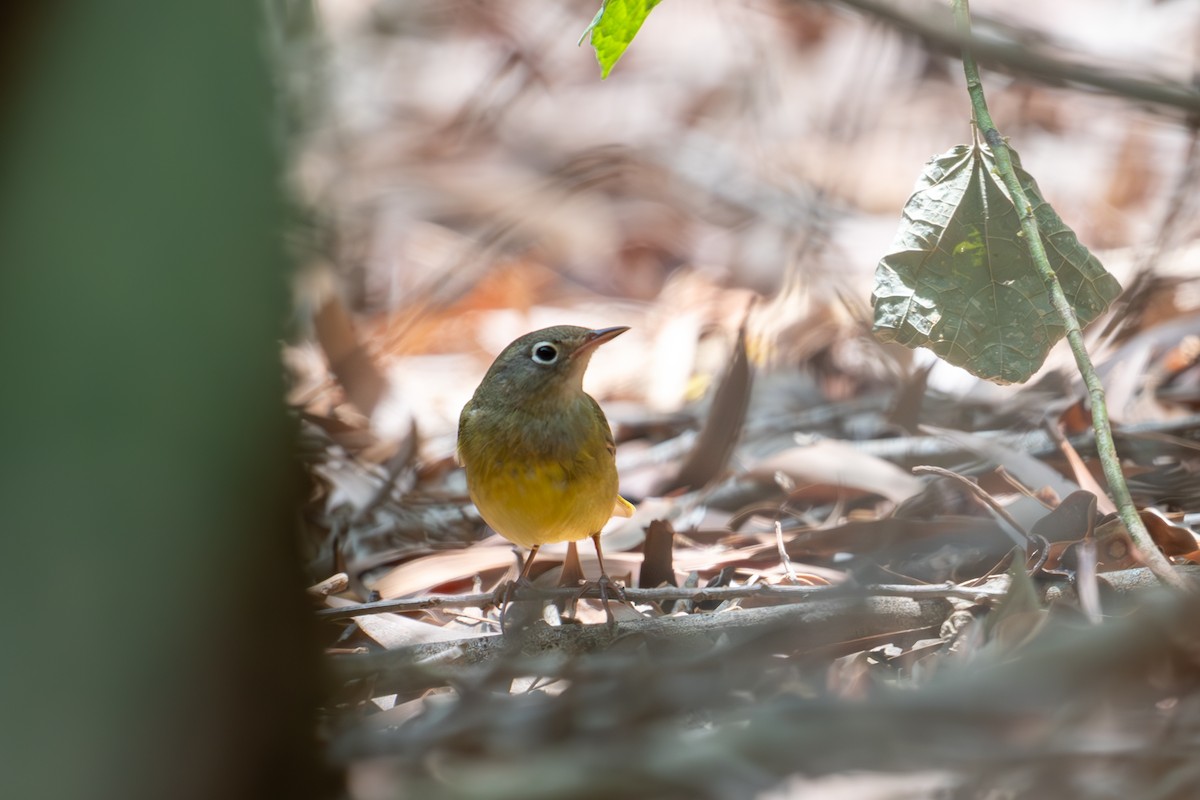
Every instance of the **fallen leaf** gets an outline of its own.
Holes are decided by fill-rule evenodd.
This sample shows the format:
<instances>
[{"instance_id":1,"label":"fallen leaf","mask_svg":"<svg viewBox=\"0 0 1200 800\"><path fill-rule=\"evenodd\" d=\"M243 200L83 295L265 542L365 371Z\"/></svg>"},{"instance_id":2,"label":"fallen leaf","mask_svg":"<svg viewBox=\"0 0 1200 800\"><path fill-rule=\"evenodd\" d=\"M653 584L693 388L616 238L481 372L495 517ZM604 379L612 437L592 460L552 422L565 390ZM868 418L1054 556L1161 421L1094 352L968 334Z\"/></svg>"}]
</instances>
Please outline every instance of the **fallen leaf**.
<instances>
[{"instance_id":1,"label":"fallen leaf","mask_svg":"<svg viewBox=\"0 0 1200 800\"><path fill-rule=\"evenodd\" d=\"M849 489L859 493L880 495L896 504L919 493L922 487L921 481L909 473L889 462L859 451L850 445L833 439L823 439L812 444L787 449L766 458L747 473L761 480L774 481L777 473L784 473L797 487L814 486L834 487L838 490Z\"/></svg>"}]
</instances>

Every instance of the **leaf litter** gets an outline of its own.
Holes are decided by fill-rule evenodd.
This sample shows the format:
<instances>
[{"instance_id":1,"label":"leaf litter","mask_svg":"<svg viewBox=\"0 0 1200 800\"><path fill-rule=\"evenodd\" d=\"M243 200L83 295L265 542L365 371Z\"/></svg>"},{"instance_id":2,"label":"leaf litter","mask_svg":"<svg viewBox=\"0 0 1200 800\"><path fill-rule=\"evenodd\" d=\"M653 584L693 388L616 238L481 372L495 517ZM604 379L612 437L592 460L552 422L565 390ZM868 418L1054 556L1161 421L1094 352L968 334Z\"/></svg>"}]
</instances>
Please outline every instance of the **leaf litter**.
<instances>
[{"instance_id":1,"label":"leaf litter","mask_svg":"<svg viewBox=\"0 0 1200 800\"><path fill-rule=\"evenodd\" d=\"M325 245L296 291L313 324L285 350L311 491L303 518L313 584L344 575L344 592L313 594L332 678L321 714L328 758L346 770L349 797L832 797L898 797L1191 796L1200 784L1194 756L1200 724L1197 604L1157 594L1122 528L1107 515L1081 387L1060 347L1025 387L997 387L869 336L870 278L921 163L964 132L965 96L921 48L821 5L777 4L684 10L668 2L604 84L569 35L596 12L586 4L320 3L329 56L319 72L329 95L297 152L296 183ZM1166 202L1196 208L1196 191L1178 190L1184 129L1123 104L1020 81L994 95L1001 130L1019 132L1025 167L1128 291L1087 333L1111 392L1124 468L1155 543L1183 570L1200 563L1200 369L1200 298L1194 290L1200 215L1162 219ZM604 533L607 568L629 591L611 630L596 596L554 588L566 546L542 548L543 569L505 634L492 594L516 567L514 550L482 525L453 457L455 419L492 358L510 339L541 326L563 323L634 328L595 357L585 382L614 424L623 491L639 510ZM1149 153L1109 161L1101 115ZM1098 185L1123 224L1087 222ZM1147 265L1138 253L1155 236L1160 257ZM579 550L585 576L599 573L593 553Z\"/></svg>"}]
</instances>

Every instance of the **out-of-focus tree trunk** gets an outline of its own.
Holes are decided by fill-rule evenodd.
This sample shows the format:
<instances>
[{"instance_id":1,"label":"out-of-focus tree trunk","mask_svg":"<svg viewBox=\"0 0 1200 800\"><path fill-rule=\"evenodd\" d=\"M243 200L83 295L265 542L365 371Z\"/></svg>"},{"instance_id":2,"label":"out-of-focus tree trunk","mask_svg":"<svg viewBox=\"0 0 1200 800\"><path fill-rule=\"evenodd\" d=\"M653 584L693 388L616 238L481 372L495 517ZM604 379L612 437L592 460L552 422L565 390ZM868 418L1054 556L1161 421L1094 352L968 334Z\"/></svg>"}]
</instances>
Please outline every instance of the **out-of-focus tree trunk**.
<instances>
[{"instance_id":1,"label":"out-of-focus tree trunk","mask_svg":"<svg viewBox=\"0 0 1200 800\"><path fill-rule=\"evenodd\" d=\"M291 526L293 520L277 347L286 307L285 262L280 246L280 183L259 4L248 0L164 3L153 0L76 0L50 4L22 17L20 53L4 59L0 122L0 519L6 606L0 655L0 796L54 798L292 798L317 795L310 720L315 670Z\"/></svg>"}]
</instances>

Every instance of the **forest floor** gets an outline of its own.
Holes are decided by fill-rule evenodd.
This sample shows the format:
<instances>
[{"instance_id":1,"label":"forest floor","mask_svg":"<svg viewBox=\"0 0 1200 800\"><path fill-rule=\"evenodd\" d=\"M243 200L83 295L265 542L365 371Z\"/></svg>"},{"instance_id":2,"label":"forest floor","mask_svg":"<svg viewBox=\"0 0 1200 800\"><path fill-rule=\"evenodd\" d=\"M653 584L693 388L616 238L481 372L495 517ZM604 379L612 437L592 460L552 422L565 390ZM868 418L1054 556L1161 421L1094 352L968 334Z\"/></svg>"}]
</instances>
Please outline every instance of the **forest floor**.
<instances>
[{"instance_id":1,"label":"forest floor","mask_svg":"<svg viewBox=\"0 0 1200 800\"><path fill-rule=\"evenodd\" d=\"M870 333L872 276L925 161L972 137L960 63L844 4L664 2L607 81L576 39L597 9L587 2L319 2L319 36L296 49L295 88L309 115L292 171L313 254L296 291L304 335L285 349L312 487L304 540L332 679L321 722L329 760L346 770L352 799L636 797L887 798L1194 797L1200 789L1200 602L1159 589L1117 518L1096 458L1086 391L1062 345L1026 385L994 386L922 352L879 343ZM1131 491L1156 544L1184 576L1200 574L1200 158L1196 125L1164 105L985 68L984 80L998 125L1060 215L1126 290L1088 331ZM556 589L567 546L542 547L534 580L502 614L494 591L515 574L516 552L479 520L454 455L457 417L494 356L516 336L553 324L632 328L596 353L585 382L614 427L622 492L638 509L604 530L605 565L626 591L609 618L595 590ZM1188 84L1200 17L1188 3L1116 3L1105 15L1081 1L1007 4L994 26L1019 46L1115 71ZM599 575L589 541L578 549L585 578Z\"/></svg>"}]
</instances>

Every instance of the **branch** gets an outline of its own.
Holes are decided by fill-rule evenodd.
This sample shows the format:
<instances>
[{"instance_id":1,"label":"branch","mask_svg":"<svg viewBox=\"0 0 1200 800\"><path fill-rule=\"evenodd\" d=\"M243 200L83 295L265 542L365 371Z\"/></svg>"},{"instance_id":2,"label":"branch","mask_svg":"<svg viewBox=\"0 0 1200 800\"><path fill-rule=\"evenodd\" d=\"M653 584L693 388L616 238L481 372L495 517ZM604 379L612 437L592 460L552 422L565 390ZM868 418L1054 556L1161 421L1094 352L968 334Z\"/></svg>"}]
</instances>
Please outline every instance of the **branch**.
<instances>
[{"instance_id":1,"label":"branch","mask_svg":"<svg viewBox=\"0 0 1200 800\"><path fill-rule=\"evenodd\" d=\"M1126 483L1111 431L1103 386L1088 354L1078 320L1046 255L1038 224L1029 201L1014 170L1007 144L996 128L988 110L974 53L974 41L970 36L970 14L968 0L954 0L955 20L968 45L962 50L963 66L976 124L996 160L996 167L1017 211L1026 243L1038 271L1050 294L1052 304L1064 324L1066 336L1090 397L1097 452L1119 514L1141 554L1142 561L1166 584L1182 590L1186 585L1158 549L1141 520Z\"/></svg>"},{"instance_id":2,"label":"branch","mask_svg":"<svg viewBox=\"0 0 1200 800\"><path fill-rule=\"evenodd\" d=\"M883 0L838 0L841 4L865 12L897 29L916 35L932 47L950 53L969 47L978 59L1012 74L1030 76L1052 85L1061 84L1094 90L1166 109L1184 111L1190 117L1200 115L1200 87L1145 73L1118 72L1102 65L1094 56L1087 62L1059 55L1065 49L1057 45L1053 53L1039 44L1048 38L1040 31L1018 28L983 18L977 20L986 27L985 36L957 29L945 16L941 4L929 4L914 9L911 3L894 3Z\"/></svg>"},{"instance_id":3,"label":"branch","mask_svg":"<svg viewBox=\"0 0 1200 800\"><path fill-rule=\"evenodd\" d=\"M850 590L837 586L799 586L763 584L706 588L669 587L648 589L628 588L623 590L626 599L633 603L647 603L667 601L690 601L695 603L746 598L767 598L785 603L805 602L824 597L849 596L903 597L945 599L953 598L979 602L998 600L1006 591L1005 587L988 586L972 587L947 583L932 585L867 585ZM494 593L474 593L461 595L441 595L385 600L344 607L322 609L314 612L318 619L337 620L382 613L409 612L439 608L484 607L494 604ZM551 600L600 597L597 587L591 585L581 590L568 588L538 589L520 588L516 600Z\"/></svg>"},{"instance_id":4,"label":"branch","mask_svg":"<svg viewBox=\"0 0 1200 800\"><path fill-rule=\"evenodd\" d=\"M882 439L847 441L848 445L859 451L895 462L927 462L932 459L957 459L967 455L979 455L962 443L939 435L920 435ZM1057 446L1045 430L1035 429L1023 432L1001 431L980 431L970 435L985 441L994 441L1008 448L1022 451L1036 458L1052 456L1058 452ZM1176 419L1149 421L1122 425L1117 432L1118 436L1131 438L1165 433L1191 437L1200 426L1200 415L1192 415ZM1090 452L1095 446L1094 431L1066 438L1073 448L1082 452Z\"/></svg>"},{"instance_id":5,"label":"branch","mask_svg":"<svg viewBox=\"0 0 1200 800\"><path fill-rule=\"evenodd\" d=\"M516 634L479 637L415 645L376 653L330 656L331 685L339 688L356 681L373 696L421 691L459 681L477 683L482 680L533 675L556 676L568 671L574 657L606 650L611 646L668 647L671 652L710 652L716 643L734 650L754 641L779 651L806 652L839 646L855 653L882 644L939 637L941 626L953 610L950 591L971 592L984 601L995 600L1004 581L999 576L990 587L870 587L906 590L912 597L847 595L844 590L822 587L827 596L803 604L634 620L612 627L605 625L533 626ZM1098 575L1102 587L1122 595L1154 588L1158 583L1150 571L1141 568ZM1044 589L1043 602L1077 602L1074 589L1066 579L1051 583ZM1200 566L1179 567L1180 576L1200 577ZM710 589L698 591L715 600L723 591ZM669 590L628 590L664 596ZM812 587L778 587L787 593Z\"/></svg>"},{"instance_id":6,"label":"branch","mask_svg":"<svg viewBox=\"0 0 1200 800\"><path fill-rule=\"evenodd\" d=\"M363 681L373 696L419 691L485 675L496 678L496 669L506 676L560 674L574 657L602 651L619 642L639 642L642 646L668 645L673 652L707 652L717 643L734 648L767 638L773 647L789 651L808 651L852 641L855 652L864 648L863 642L885 637L879 645L901 639L934 638L953 607L941 598L843 597L805 604L644 619L609 625L533 626L517 633L421 644L378 653L333 656L328 660L334 686Z\"/></svg>"}]
</instances>

